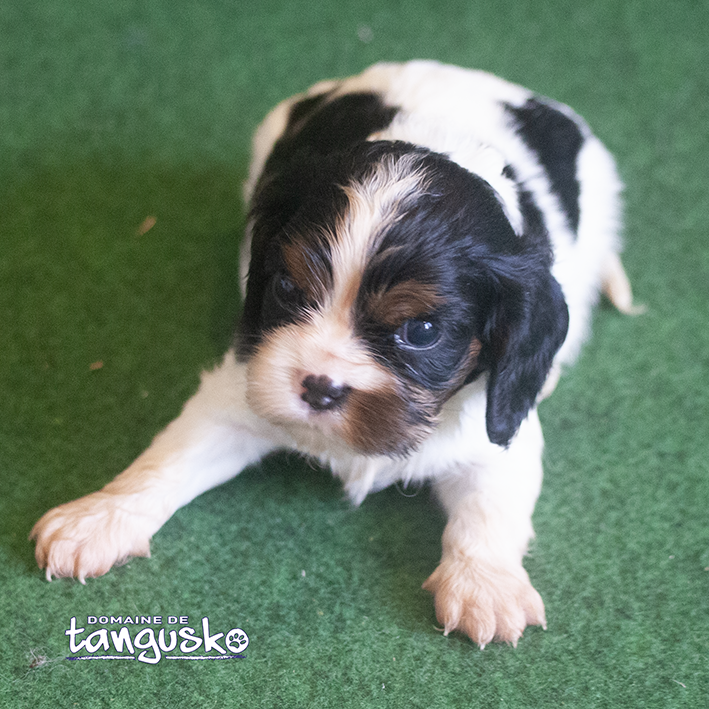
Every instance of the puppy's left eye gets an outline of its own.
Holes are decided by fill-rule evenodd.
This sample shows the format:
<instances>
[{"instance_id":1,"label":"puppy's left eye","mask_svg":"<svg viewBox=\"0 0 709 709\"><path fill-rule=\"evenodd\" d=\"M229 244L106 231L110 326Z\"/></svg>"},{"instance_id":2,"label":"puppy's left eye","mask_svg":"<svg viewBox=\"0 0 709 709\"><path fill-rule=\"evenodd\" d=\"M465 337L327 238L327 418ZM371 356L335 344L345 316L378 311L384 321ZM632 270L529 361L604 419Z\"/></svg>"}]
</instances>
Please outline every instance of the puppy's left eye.
<instances>
[{"instance_id":1,"label":"puppy's left eye","mask_svg":"<svg viewBox=\"0 0 709 709\"><path fill-rule=\"evenodd\" d=\"M413 318L404 322L402 326L397 330L394 337L398 344L405 347L416 349L427 349L432 347L437 344L440 338L440 330L434 323L428 320L420 318Z\"/></svg>"}]
</instances>

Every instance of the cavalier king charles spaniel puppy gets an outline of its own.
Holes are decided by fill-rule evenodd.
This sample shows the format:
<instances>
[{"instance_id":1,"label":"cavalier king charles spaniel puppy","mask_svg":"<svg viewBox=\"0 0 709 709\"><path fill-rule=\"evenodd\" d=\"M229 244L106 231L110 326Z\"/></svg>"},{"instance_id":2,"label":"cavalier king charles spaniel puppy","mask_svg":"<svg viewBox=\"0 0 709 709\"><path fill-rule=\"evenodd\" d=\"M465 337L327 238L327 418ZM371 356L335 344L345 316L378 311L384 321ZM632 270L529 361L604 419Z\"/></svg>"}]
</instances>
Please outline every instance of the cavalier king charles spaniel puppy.
<instances>
[{"instance_id":1,"label":"cavalier king charles spaniel puppy","mask_svg":"<svg viewBox=\"0 0 709 709\"><path fill-rule=\"evenodd\" d=\"M612 157L582 119L569 108L489 74L425 61L377 64L356 77L320 83L275 107L255 132L251 167L245 187L248 215L241 268L245 297L240 331L219 367L203 375L200 387L178 416L134 463L101 490L47 512L35 525L36 559L48 577L97 577L132 556L148 556L150 539L177 509L278 449L295 450L330 467L356 506L370 493L402 480L404 484L430 480L447 515L440 563L423 586L434 595L436 614L446 633L459 629L482 647L493 639L516 644L527 625L545 625L545 607L521 563L533 533L531 518L542 480L542 436L536 404L553 390L562 367L574 359L589 328L592 308L602 289L622 312L633 312L631 290L619 258L620 183Z\"/></svg>"}]
</instances>

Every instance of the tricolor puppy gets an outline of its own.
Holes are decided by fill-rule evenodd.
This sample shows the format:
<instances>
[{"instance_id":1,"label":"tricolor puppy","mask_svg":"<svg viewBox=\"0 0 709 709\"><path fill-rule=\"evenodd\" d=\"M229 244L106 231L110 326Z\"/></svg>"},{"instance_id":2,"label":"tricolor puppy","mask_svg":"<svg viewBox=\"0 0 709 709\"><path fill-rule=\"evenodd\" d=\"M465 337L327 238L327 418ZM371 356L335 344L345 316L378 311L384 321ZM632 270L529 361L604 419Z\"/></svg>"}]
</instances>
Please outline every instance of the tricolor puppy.
<instances>
[{"instance_id":1,"label":"tricolor puppy","mask_svg":"<svg viewBox=\"0 0 709 709\"><path fill-rule=\"evenodd\" d=\"M148 556L150 539L178 508L277 449L295 449L331 467L356 505L371 491L393 484L431 480L448 515L440 564L423 586L435 595L436 615L447 633L458 628L482 647L493 639L516 643L527 625L545 625L544 607L521 562L533 533L531 517L542 479L542 435L535 406L554 387L561 367L573 360L587 332L593 306L603 288L621 311L632 310L631 291L618 256L620 183L610 154L572 110L486 73L421 61L377 65L350 79L323 82L275 107L256 132L246 194L249 216L242 262L245 302L238 342L214 371L204 374L200 388L178 417L129 468L100 491L50 510L35 526L36 558L48 576L96 577L131 556Z\"/></svg>"}]
</instances>

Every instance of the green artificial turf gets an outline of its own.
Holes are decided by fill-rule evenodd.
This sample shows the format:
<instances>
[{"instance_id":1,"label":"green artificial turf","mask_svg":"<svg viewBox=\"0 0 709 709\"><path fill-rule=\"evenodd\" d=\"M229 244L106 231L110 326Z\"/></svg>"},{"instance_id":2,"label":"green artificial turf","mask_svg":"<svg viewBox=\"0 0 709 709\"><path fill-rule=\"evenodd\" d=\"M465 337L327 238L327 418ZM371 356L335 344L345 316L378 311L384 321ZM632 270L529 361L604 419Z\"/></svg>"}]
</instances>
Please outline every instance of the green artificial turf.
<instances>
[{"instance_id":1,"label":"green artificial turf","mask_svg":"<svg viewBox=\"0 0 709 709\"><path fill-rule=\"evenodd\" d=\"M0 669L0 707L580 707L709 707L709 196L709 7L705 1L452 0L448 2L217 0L4 0L0 5ZM525 565L546 603L549 630L529 628L517 648L490 644L482 653L464 637L439 633L430 596L419 587L438 562L444 519L426 489L410 499L393 488L371 496L354 511L331 476L294 457L275 457L181 509L154 538L151 559L134 560L99 579L46 581L35 565L28 531L46 509L103 486L142 450L196 388L199 371L215 363L228 344L239 308L236 262L244 215L240 199L252 131L271 105L321 78L351 74L378 60L431 58L492 71L575 106L614 152L627 187L626 267L648 314L631 319L603 305L579 362L541 409L547 444L545 485L535 513L536 541ZM66 628L90 614L187 615L194 628L207 616L213 629L243 628L251 638L245 659L219 662L70 662ZM139 237L139 226L151 215L156 225Z\"/></svg>"}]
</instances>

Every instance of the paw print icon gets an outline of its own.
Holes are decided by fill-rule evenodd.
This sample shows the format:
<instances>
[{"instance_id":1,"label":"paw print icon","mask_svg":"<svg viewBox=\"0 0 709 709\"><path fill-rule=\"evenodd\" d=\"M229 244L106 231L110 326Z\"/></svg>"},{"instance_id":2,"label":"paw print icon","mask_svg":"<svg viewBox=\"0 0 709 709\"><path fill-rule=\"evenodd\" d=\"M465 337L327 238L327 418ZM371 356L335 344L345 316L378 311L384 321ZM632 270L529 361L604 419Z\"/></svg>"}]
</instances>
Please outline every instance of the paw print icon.
<instances>
[{"instance_id":1,"label":"paw print icon","mask_svg":"<svg viewBox=\"0 0 709 709\"><path fill-rule=\"evenodd\" d=\"M225 639L225 644L230 651L236 654L243 652L248 647L249 639L246 633L241 628L235 628L228 632Z\"/></svg>"}]
</instances>

